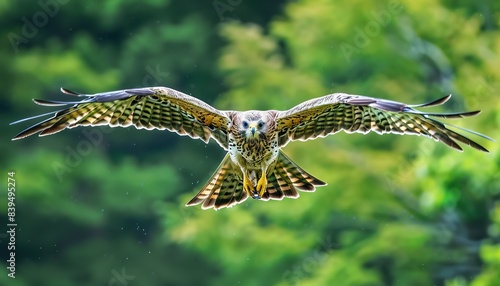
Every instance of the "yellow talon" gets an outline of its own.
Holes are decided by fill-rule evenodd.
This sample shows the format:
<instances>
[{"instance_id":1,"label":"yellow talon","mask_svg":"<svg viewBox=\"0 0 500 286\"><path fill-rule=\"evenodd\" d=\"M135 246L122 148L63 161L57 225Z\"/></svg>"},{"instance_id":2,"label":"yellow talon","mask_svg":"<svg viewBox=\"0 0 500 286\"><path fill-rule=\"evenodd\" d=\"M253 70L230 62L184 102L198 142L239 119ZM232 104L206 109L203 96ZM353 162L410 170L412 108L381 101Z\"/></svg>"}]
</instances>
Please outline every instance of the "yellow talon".
<instances>
[{"instance_id":1,"label":"yellow talon","mask_svg":"<svg viewBox=\"0 0 500 286\"><path fill-rule=\"evenodd\" d=\"M254 197L254 187L253 183L249 180L248 176L245 173L243 180L243 187L246 192L247 192L248 196L253 197Z\"/></svg>"},{"instance_id":2,"label":"yellow talon","mask_svg":"<svg viewBox=\"0 0 500 286\"><path fill-rule=\"evenodd\" d=\"M243 187L245 191L248 195L249 196L255 199L261 199L267 189L267 180L265 172L263 172L263 174L257 183L257 184L256 188L254 184L255 180L255 175L253 181L249 177L256 174L254 173L253 173L249 176L246 175L248 174L244 174L243 179Z\"/></svg>"},{"instance_id":3,"label":"yellow talon","mask_svg":"<svg viewBox=\"0 0 500 286\"><path fill-rule=\"evenodd\" d=\"M257 188L256 189L260 198L262 198L264 194L267 189L267 184L268 184L265 171L263 173L257 184Z\"/></svg>"}]
</instances>

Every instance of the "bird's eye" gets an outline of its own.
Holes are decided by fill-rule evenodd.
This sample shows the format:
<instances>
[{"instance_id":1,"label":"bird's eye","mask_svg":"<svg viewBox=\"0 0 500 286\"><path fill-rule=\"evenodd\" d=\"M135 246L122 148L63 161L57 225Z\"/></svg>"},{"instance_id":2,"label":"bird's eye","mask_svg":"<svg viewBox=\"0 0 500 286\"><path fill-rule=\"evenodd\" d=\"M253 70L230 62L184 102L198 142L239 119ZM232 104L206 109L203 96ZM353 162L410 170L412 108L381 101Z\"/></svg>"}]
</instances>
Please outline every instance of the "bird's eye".
<instances>
[{"instance_id":1,"label":"bird's eye","mask_svg":"<svg viewBox=\"0 0 500 286\"><path fill-rule=\"evenodd\" d=\"M245 129L248 128L249 124L247 121L243 121L242 123L242 127Z\"/></svg>"},{"instance_id":2,"label":"bird's eye","mask_svg":"<svg viewBox=\"0 0 500 286\"><path fill-rule=\"evenodd\" d=\"M264 122L260 121L258 123L258 128L260 129L264 127Z\"/></svg>"}]
</instances>

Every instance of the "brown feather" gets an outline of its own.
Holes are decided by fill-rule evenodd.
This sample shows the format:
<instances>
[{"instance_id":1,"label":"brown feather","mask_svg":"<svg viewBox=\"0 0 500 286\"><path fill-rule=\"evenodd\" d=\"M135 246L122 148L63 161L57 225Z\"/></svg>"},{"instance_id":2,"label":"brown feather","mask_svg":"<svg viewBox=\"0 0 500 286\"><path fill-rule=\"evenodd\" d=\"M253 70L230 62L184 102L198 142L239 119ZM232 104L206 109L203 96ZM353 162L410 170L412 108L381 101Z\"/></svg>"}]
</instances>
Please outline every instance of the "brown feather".
<instances>
[{"instance_id":1,"label":"brown feather","mask_svg":"<svg viewBox=\"0 0 500 286\"><path fill-rule=\"evenodd\" d=\"M86 98L78 102L66 102L42 100L35 100L38 104L52 106L74 104L69 108L54 112L53 117L32 126L16 135L13 140L20 139L37 133L41 136L52 134L67 128L79 126L89 126L108 125L112 127L120 126L125 127L133 125L137 128L168 130L175 132L181 135L187 135L193 138L199 138L206 142L211 138L215 139L223 148L227 149L227 129L230 121L226 113L218 110L200 100L169 88L161 87L124 90L101 93L90 95L79 94L65 89L61 89L62 93Z\"/></svg>"},{"instance_id":2,"label":"brown feather","mask_svg":"<svg viewBox=\"0 0 500 286\"><path fill-rule=\"evenodd\" d=\"M341 93L336 93L310 100L288 110L279 113L277 120L280 146L285 146L290 140L307 140L334 134L342 130L349 133L357 132L366 134L371 131L381 134L390 133L416 135L422 135L432 138L462 152L462 149L455 140L481 151L488 152L486 148L472 140L450 129L443 123L431 117L452 118L458 118L477 115L479 111L448 113L428 113L415 110L409 105L393 101ZM451 96L445 97L428 103L412 106L415 107L426 107L444 104ZM464 131L469 132L487 139L491 139L481 134L463 129Z\"/></svg>"}]
</instances>

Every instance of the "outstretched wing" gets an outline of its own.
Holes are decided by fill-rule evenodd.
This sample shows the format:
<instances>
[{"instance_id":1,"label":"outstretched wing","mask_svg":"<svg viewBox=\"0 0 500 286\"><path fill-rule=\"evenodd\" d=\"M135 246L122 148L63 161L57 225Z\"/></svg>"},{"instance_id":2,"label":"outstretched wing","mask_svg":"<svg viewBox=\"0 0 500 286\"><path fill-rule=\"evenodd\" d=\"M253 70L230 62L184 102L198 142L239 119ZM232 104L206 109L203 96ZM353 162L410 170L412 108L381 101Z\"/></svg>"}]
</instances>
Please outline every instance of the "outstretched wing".
<instances>
[{"instance_id":1,"label":"outstretched wing","mask_svg":"<svg viewBox=\"0 0 500 286\"><path fill-rule=\"evenodd\" d=\"M39 132L39 136L51 135L64 129L80 126L91 126L108 125L112 127L120 126L125 127L132 125L139 129L144 128L149 130L154 129L173 131L181 135L187 135L193 138L199 138L206 142L211 138L215 139L223 148L227 148L227 137L229 118L225 113L214 108L202 101L178 91L164 87L152 87L146 88L131 89L100 93L91 95L80 94L61 88L62 93L86 98L80 101L60 102L62 101L34 100L35 103L46 106L56 106L73 105L68 108L45 114L20 120L12 123L13 124L46 115L53 115L52 117L26 129L15 136L13 140L21 139Z\"/></svg>"},{"instance_id":2,"label":"outstretched wing","mask_svg":"<svg viewBox=\"0 0 500 286\"><path fill-rule=\"evenodd\" d=\"M484 147L458 133L447 128L445 124L432 117L449 118L459 118L476 115L481 111L450 113L432 113L420 112L412 107L427 107L444 104L452 95L428 103L417 105L407 105L403 103L363 96L340 93L336 93L307 101L288 110L279 112L277 122L279 135L279 142L282 147L291 140L306 140L329 135L342 130L348 133L360 132L365 134L371 131L381 134L388 133L420 135L424 135L441 142L455 149L463 151L456 141L461 142L481 151L488 152ZM473 131L457 127L456 128L469 132L492 141L491 138Z\"/></svg>"}]
</instances>

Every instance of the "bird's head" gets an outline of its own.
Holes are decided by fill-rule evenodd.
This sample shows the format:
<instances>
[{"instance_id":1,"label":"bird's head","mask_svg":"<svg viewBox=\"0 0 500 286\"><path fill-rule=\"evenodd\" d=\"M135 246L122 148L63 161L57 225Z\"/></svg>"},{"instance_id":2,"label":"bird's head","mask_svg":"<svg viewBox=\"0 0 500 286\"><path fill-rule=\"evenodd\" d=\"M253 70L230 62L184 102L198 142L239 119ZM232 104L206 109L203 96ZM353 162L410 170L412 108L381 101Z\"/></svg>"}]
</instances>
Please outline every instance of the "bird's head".
<instances>
[{"instance_id":1,"label":"bird's head","mask_svg":"<svg viewBox=\"0 0 500 286\"><path fill-rule=\"evenodd\" d=\"M257 139L261 139L265 137L265 135L269 128L268 123L267 125L268 120L259 112L246 112L242 117L238 127L240 135L241 135L247 139L253 140Z\"/></svg>"}]
</instances>

